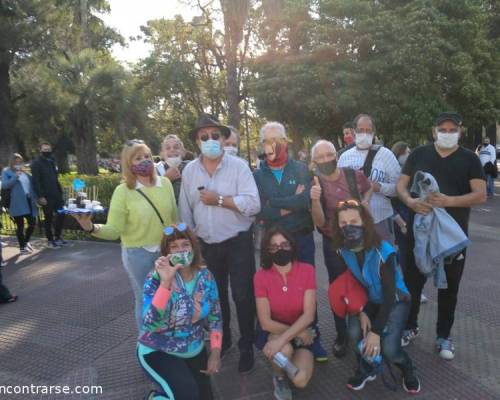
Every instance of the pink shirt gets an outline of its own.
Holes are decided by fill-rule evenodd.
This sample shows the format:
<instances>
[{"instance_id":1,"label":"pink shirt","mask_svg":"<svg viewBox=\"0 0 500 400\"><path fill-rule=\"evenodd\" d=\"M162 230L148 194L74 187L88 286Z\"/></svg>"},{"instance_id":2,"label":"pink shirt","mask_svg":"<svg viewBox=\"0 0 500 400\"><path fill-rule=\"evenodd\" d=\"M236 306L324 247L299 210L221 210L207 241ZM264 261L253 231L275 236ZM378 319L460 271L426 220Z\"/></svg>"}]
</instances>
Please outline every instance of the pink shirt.
<instances>
[{"instance_id":1,"label":"pink shirt","mask_svg":"<svg viewBox=\"0 0 500 400\"><path fill-rule=\"evenodd\" d=\"M291 326L304 312L304 296L306 290L316 289L315 276L315 272L314 267L309 264L296 261L287 275L286 285L283 277L274 266L267 270L262 269L256 272L254 279L254 289L256 298L267 298L269 302L271 311L271 319Z\"/></svg>"}]
</instances>

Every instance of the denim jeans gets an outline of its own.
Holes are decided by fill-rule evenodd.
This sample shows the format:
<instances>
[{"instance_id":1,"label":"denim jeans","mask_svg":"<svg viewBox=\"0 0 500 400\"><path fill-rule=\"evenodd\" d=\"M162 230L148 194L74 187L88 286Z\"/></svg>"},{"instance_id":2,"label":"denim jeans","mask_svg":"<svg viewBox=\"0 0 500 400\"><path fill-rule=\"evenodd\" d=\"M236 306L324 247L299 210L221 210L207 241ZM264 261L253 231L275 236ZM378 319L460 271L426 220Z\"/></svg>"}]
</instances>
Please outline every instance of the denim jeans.
<instances>
[{"instance_id":1,"label":"denim jeans","mask_svg":"<svg viewBox=\"0 0 500 400\"><path fill-rule=\"evenodd\" d=\"M412 362L409 356L401 347L401 335L406 323L408 313L410 304L406 302L396 302L390 313L381 337L381 353L383 358L390 363L394 364L404 371L412 367ZM361 371L366 374L370 374L373 368L360 356L358 346L359 341L363 338L359 318L353 316L348 318L348 331L350 342L354 348L359 362Z\"/></svg>"},{"instance_id":2,"label":"denim jeans","mask_svg":"<svg viewBox=\"0 0 500 400\"><path fill-rule=\"evenodd\" d=\"M486 174L487 191L487 195L493 195L494 193L494 179L492 175L488 174Z\"/></svg>"},{"instance_id":3,"label":"denim jeans","mask_svg":"<svg viewBox=\"0 0 500 400\"><path fill-rule=\"evenodd\" d=\"M135 299L135 317L139 332L142 326L142 322L143 288L147 274L153 269L155 260L160 256L159 252L150 252L143 248L128 248L122 247L122 263L128 275L133 291Z\"/></svg>"}]
</instances>

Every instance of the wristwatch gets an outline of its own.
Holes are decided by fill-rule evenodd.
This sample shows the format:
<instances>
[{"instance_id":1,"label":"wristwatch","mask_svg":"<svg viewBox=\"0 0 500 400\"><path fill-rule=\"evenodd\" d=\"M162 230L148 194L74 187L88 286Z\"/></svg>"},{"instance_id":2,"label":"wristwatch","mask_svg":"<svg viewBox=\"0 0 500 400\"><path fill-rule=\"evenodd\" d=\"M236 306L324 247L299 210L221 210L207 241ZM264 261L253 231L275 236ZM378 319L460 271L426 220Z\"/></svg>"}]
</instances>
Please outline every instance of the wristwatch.
<instances>
[{"instance_id":1,"label":"wristwatch","mask_svg":"<svg viewBox=\"0 0 500 400\"><path fill-rule=\"evenodd\" d=\"M222 207L224 202L224 197L222 196L218 196L218 201L217 203L218 207Z\"/></svg>"}]
</instances>

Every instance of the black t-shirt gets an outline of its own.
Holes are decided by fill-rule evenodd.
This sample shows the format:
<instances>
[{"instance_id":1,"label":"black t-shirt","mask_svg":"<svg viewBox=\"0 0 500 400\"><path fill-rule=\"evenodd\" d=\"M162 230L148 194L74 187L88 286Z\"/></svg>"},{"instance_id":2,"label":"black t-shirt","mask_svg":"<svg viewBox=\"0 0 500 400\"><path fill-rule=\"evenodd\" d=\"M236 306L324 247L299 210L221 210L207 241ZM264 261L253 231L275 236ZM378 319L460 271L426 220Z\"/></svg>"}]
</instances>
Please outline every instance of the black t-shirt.
<instances>
[{"instance_id":1,"label":"black t-shirt","mask_svg":"<svg viewBox=\"0 0 500 400\"><path fill-rule=\"evenodd\" d=\"M403 166L402 173L411 177L410 188L413 183L413 179L417 171L421 171L429 173L436 179L441 193L451 196L459 196L471 193L470 180L475 179L485 179L483 169L477 155L470 150L460 147L454 152L445 158L441 157L437 151L434 144L428 144L417 148L411 152L405 165ZM470 212L470 207L454 207L445 209L453 217L466 233L468 232L468 224Z\"/></svg>"}]
</instances>

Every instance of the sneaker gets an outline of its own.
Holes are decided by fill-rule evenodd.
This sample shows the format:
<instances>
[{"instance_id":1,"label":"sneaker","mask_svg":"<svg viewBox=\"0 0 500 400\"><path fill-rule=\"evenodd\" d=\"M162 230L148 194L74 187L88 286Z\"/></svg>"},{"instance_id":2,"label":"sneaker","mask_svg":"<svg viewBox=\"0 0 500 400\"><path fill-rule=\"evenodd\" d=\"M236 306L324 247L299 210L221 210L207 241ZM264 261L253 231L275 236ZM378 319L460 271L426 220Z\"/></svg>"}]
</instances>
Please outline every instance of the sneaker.
<instances>
[{"instance_id":1,"label":"sneaker","mask_svg":"<svg viewBox=\"0 0 500 400\"><path fill-rule=\"evenodd\" d=\"M58 239L55 240L55 241L60 247L65 246L69 244L69 242L64 240L65 239L60 238Z\"/></svg>"},{"instance_id":2,"label":"sneaker","mask_svg":"<svg viewBox=\"0 0 500 400\"><path fill-rule=\"evenodd\" d=\"M0 267L4 267L7 266L7 261L3 260L0 262Z\"/></svg>"},{"instance_id":3,"label":"sneaker","mask_svg":"<svg viewBox=\"0 0 500 400\"><path fill-rule=\"evenodd\" d=\"M445 338L438 338L436 342L437 349L439 353L440 357L446 360L453 360L455 356L455 349L453 344L451 338L443 339Z\"/></svg>"},{"instance_id":4,"label":"sneaker","mask_svg":"<svg viewBox=\"0 0 500 400\"><path fill-rule=\"evenodd\" d=\"M428 302L428 298L422 293L421 295L420 302L422 304L426 304Z\"/></svg>"},{"instance_id":5,"label":"sneaker","mask_svg":"<svg viewBox=\"0 0 500 400\"><path fill-rule=\"evenodd\" d=\"M253 350L249 349L251 350L240 350L240 357L238 367L238 372L242 374L246 374L251 372L253 370L254 366L254 357Z\"/></svg>"},{"instance_id":6,"label":"sneaker","mask_svg":"<svg viewBox=\"0 0 500 400\"><path fill-rule=\"evenodd\" d=\"M30 242L27 242L25 246L25 248L31 252L35 251L34 250L34 249Z\"/></svg>"},{"instance_id":7,"label":"sneaker","mask_svg":"<svg viewBox=\"0 0 500 400\"><path fill-rule=\"evenodd\" d=\"M287 380L284 376L278 376L274 375L273 377L274 393L274 397L278 400L291 400L292 398L292 392Z\"/></svg>"},{"instance_id":8,"label":"sneaker","mask_svg":"<svg viewBox=\"0 0 500 400\"><path fill-rule=\"evenodd\" d=\"M402 384L403 388L407 393L411 394L415 394L419 393L421 388L419 379L418 378L415 374L415 370L416 369L412 368L403 373L403 380Z\"/></svg>"},{"instance_id":9,"label":"sneaker","mask_svg":"<svg viewBox=\"0 0 500 400\"><path fill-rule=\"evenodd\" d=\"M25 247L26 248L21 248L20 251L20 255L29 255L31 252Z\"/></svg>"},{"instance_id":10,"label":"sneaker","mask_svg":"<svg viewBox=\"0 0 500 400\"><path fill-rule=\"evenodd\" d=\"M46 246L50 249L60 249L61 247L62 246L58 244L57 241L53 240L48 242L48 246Z\"/></svg>"},{"instance_id":11,"label":"sneaker","mask_svg":"<svg viewBox=\"0 0 500 400\"><path fill-rule=\"evenodd\" d=\"M347 387L352 390L358 391L364 388L365 384L376 379L376 374L368 375L364 373L363 374L360 370L356 370L355 375L348 380Z\"/></svg>"},{"instance_id":12,"label":"sneaker","mask_svg":"<svg viewBox=\"0 0 500 400\"><path fill-rule=\"evenodd\" d=\"M418 335L419 333L419 329L417 326L417 328L405 330L403 332L401 340L401 346L404 347L408 346L412 340L413 341Z\"/></svg>"},{"instance_id":13,"label":"sneaker","mask_svg":"<svg viewBox=\"0 0 500 400\"><path fill-rule=\"evenodd\" d=\"M0 244L2 248L6 247L9 245L5 242L1 241Z\"/></svg>"},{"instance_id":14,"label":"sneaker","mask_svg":"<svg viewBox=\"0 0 500 400\"><path fill-rule=\"evenodd\" d=\"M327 362L328 360L328 354L326 350L323 347L320 341L319 337L315 337L311 346L311 350L313 354L316 361L319 362Z\"/></svg>"},{"instance_id":15,"label":"sneaker","mask_svg":"<svg viewBox=\"0 0 500 400\"><path fill-rule=\"evenodd\" d=\"M334 342L332 350L333 354L336 358L343 358L347 353L347 340L340 338L339 339L338 335Z\"/></svg>"}]
</instances>

